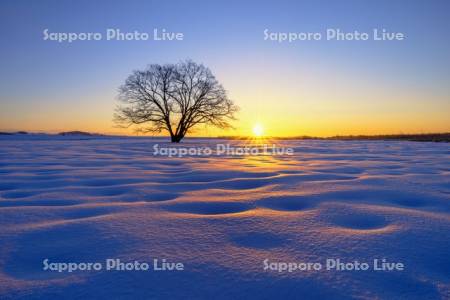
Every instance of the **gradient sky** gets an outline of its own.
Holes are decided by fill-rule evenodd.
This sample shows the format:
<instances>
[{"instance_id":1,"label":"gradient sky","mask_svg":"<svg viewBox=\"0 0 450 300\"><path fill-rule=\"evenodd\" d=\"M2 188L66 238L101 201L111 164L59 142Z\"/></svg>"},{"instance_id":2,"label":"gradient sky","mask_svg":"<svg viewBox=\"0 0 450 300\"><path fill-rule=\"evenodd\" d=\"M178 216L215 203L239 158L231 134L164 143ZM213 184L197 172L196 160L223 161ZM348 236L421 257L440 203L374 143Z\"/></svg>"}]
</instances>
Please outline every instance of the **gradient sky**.
<instances>
[{"instance_id":1,"label":"gradient sky","mask_svg":"<svg viewBox=\"0 0 450 300\"><path fill-rule=\"evenodd\" d=\"M118 88L133 69L143 68L150 63L176 62L189 58L208 66L228 91L230 96L241 109L235 130L223 132L207 127L200 127L195 134L205 136L228 134L249 134L255 122L262 123L268 136L400 133L450 131L450 1L240 1L103 1L0 1L0 31L2 40L0 50L0 131L21 130L56 132L64 130L81 130L105 133L132 133L115 128L112 119ZM290 32L315 31L322 32L328 28L339 28L345 31L371 31L375 28L404 33L407 37L405 41L307 41L288 43L265 42L263 32L266 28L272 31ZM150 32L155 28L184 33L184 41L91 41L67 43L44 41L42 31L46 28L53 32L105 32L106 28L118 28L124 31Z\"/></svg>"}]
</instances>

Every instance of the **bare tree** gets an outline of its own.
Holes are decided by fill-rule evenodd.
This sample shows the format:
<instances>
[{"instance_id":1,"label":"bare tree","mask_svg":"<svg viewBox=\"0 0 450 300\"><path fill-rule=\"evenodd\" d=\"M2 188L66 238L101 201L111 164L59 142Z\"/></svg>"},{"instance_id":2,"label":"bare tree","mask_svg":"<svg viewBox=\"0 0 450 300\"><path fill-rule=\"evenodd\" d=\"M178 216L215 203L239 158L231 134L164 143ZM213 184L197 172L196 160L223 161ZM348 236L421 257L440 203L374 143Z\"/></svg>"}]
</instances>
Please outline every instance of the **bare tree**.
<instances>
[{"instance_id":1,"label":"bare tree","mask_svg":"<svg viewBox=\"0 0 450 300\"><path fill-rule=\"evenodd\" d=\"M137 126L137 130L147 132L169 132L172 142L180 142L196 125L207 124L222 128L231 128L229 121L234 120L234 114L238 109L228 97L224 88L216 79L208 68L203 65L188 60L177 64L168 64L164 65L152 64L142 71L138 70L133 72L119 89L119 99L123 104L116 109L115 122L122 127ZM139 126L146 124L145 128Z\"/></svg>"}]
</instances>

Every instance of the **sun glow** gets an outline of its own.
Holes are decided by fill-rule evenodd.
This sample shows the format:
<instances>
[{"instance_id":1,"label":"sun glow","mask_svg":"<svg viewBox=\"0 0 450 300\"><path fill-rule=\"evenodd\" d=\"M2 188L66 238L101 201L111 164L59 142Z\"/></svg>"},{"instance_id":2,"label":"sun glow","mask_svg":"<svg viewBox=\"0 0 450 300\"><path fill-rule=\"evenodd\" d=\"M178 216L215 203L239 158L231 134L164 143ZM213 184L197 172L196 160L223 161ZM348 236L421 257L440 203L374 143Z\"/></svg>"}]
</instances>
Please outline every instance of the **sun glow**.
<instances>
[{"instance_id":1,"label":"sun glow","mask_svg":"<svg viewBox=\"0 0 450 300\"><path fill-rule=\"evenodd\" d=\"M254 136L258 137L262 137L264 134L264 128L261 123L256 123L253 128L253 132Z\"/></svg>"}]
</instances>

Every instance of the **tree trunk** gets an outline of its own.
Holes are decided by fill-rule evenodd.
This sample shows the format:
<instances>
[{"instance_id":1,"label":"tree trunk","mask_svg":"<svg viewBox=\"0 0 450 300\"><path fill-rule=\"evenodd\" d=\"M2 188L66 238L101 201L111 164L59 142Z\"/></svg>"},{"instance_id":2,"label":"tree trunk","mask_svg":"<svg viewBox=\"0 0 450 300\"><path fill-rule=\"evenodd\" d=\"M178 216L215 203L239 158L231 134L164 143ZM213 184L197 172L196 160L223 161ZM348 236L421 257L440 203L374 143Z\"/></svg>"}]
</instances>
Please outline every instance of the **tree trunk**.
<instances>
[{"instance_id":1,"label":"tree trunk","mask_svg":"<svg viewBox=\"0 0 450 300\"><path fill-rule=\"evenodd\" d=\"M175 143L179 143L184 136L180 135L172 135L171 138L171 142Z\"/></svg>"}]
</instances>

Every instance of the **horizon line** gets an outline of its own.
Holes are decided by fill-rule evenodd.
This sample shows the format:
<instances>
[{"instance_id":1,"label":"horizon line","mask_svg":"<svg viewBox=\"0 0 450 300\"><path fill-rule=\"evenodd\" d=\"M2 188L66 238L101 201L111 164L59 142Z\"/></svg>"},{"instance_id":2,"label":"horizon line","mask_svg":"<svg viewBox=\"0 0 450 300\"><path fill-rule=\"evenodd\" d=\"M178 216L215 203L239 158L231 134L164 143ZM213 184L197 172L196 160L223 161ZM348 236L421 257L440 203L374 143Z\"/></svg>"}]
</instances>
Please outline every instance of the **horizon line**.
<instances>
[{"instance_id":1,"label":"horizon line","mask_svg":"<svg viewBox=\"0 0 450 300\"><path fill-rule=\"evenodd\" d=\"M422 136L450 136L450 131L445 131L443 132L425 132L400 133L378 134L337 134L325 136L305 135L274 136L264 136L257 138L251 135L227 135L205 136L197 135L187 136L184 138L194 138L199 139L203 138L208 139L247 139L251 138L260 139L326 139L340 138L342 139L349 138L392 138ZM122 137L139 137L160 138L171 137L168 135L157 135L135 134L102 133L86 131L76 130L56 132L42 131L11 130L5 130L7 131L0 130L0 135L18 135L22 134L24 135L28 134L47 135L74 135Z\"/></svg>"}]
</instances>

